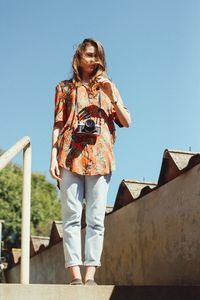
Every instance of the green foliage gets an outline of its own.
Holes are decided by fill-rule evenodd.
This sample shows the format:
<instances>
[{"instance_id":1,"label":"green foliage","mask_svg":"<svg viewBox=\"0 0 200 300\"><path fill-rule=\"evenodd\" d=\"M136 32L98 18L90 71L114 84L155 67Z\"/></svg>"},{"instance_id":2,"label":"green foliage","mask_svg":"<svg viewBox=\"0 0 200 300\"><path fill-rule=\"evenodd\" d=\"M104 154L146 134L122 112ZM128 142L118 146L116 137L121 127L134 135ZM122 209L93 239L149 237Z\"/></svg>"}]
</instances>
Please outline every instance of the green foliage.
<instances>
[{"instance_id":1,"label":"green foliage","mask_svg":"<svg viewBox=\"0 0 200 300\"><path fill-rule=\"evenodd\" d=\"M0 173L0 219L6 220L3 226L3 234L4 248L10 249L13 247L20 247L21 231L21 218L22 196L22 191L23 177L22 168L10 162ZM57 195L56 187L46 180L44 175L37 173L32 173L31 208L31 235L39 235L48 236L50 232L52 221L57 219L61 219L61 213L60 202Z\"/></svg>"},{"instance_id":2,"label":"green foliage","mask_svg":"<svg viewBox=\"0 0 200 300\"><path fill-rule=\"evenodd\" d=\"M32 177L32 212L31 216L32 226L32 234L39 235L49 235L49 230L52 224L52 221L56 219L61 219L61 212L60 203L57 197L57 191L54 185L49 182L47 182L44 176L40 174L33 174Z\"/></svg>"}]
</instances>

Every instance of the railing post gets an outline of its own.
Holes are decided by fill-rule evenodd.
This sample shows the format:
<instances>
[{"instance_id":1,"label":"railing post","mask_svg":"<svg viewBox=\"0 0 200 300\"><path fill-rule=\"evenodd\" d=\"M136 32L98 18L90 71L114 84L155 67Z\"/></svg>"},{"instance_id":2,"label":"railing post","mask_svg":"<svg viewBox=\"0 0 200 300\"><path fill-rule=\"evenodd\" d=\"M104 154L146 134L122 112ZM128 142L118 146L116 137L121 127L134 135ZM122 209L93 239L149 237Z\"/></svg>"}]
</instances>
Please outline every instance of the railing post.
<instances>
[{"instance_id":1,"label":"railing post","mask_svg":"<svg viewBox=\"0 0 200 300\"><path fill-rule=\"evenodd\" d=\"M1 249L2 239L2 223L4 223L4 220L0 220L0 262L1 264L1 260L2 256L1 258L2 251Z\"/></svg>"},{"instance_id":2,"label":"railing post","mask_svg":"<svg viewBox=\"0 0 200 300\"><path fill-rule=\"evenodd\" d=\"M21 258L21 263L20 282L23 284L29 284L30 264L30 218L31 196L31 145L30 143L24 148L23 153L23 190L22 211L22 234L21 247L22 251Z\"/></svg>"}]
</instances>

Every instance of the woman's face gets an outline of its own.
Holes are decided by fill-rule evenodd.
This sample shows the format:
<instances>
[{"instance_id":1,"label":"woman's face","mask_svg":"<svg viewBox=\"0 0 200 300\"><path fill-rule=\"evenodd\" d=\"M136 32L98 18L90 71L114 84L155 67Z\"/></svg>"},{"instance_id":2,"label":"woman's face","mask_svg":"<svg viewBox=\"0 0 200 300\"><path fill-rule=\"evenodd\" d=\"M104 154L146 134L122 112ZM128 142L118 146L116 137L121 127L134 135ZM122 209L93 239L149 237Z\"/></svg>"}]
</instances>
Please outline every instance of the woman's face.
<instances>
[{"instance_id":1,"label":"woman's face","mask_svg":"<svg viewBox=\"0 0 200 300\"><path fill-rule=\"evenodd\" d=\"M80 63L80 67L82 71L83 72L89 74L93 73L97 65L97 52L96 48L92 45L87 45L89 46L86 46L85 50L82 55Z\"/></svg>"}]
</instances>

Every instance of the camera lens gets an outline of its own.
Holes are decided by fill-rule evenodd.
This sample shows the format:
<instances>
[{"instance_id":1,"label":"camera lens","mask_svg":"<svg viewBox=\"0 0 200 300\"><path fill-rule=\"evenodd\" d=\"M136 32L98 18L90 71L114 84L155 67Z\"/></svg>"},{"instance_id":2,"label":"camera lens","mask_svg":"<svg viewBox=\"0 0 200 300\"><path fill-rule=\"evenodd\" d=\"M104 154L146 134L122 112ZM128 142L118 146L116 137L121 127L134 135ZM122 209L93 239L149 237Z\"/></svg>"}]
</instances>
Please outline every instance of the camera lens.
<instances>
[{"instance_id":1,"label":"camera lens","mask_svg":"<svg viewBox=\"0 0 200 300\"><path fill-rule=\"evenodd\" d=\"M85 126L85 130L90 132L94 130L95 128L95 123L92 119L88 119L87 121L86 119Z\"/></svg>"}]
</instances>

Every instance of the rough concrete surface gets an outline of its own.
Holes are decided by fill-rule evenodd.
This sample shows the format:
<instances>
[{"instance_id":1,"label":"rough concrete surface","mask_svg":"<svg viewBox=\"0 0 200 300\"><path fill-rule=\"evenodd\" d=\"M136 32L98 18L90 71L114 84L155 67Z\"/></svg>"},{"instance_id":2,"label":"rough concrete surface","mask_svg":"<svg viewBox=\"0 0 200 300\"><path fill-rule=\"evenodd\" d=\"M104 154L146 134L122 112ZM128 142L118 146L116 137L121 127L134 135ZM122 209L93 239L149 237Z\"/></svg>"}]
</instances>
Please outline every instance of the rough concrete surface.
<instances>
[{"instance_id":1,"label":"rough concrete surface","mask_svg":"<svg viewBox=\"0 0 200 300\"><path fill-rule=\"evenodd\" d=\"M96 287L92 286L88 287L82 286L53 285L26 285L6 284L2 284L0 287L0 299L3 300L49 300L134 300L170 300L200 300L200 287L194 286L176 287L178 286L170 287L158 287L142 286L138 287L124 286L98 286Z\"/></svg>"},{"instance_id":2,"label":"rough concrete surface","mask_svg":"<svg viewBox=\"0 0 200 300\"><path fill-rule=\"evenodd\" d=\"M106 226L104 248L102 259L102 267L98 273L98 281L102 284L108 284L153 285L169 285L200 284L200 258L199 254L200 244L199 234L200 230L200 166L198 165L187 172L148 194L136 201L120 209L106 218Z\"/></svg>"}]
</instances>

